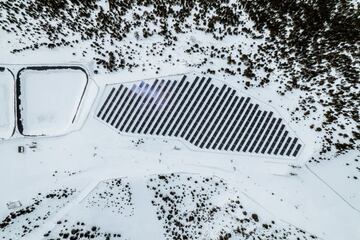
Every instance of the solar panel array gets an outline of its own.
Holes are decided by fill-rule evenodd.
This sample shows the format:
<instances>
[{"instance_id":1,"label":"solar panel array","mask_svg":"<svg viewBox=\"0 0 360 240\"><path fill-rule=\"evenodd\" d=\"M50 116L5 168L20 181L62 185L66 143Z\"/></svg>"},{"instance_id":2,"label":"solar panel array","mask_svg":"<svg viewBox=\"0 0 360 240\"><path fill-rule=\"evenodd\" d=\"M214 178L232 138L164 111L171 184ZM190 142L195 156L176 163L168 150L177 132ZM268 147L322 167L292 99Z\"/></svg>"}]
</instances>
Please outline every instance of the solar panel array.
<instances>
[{"instance_id":1,"label":"solar panel array","mask_svg":"<svg viewBox=\"0 0 360 240\"><path fill-rule=\"evenodd\" d=\"M294 157L298 155L302 147L297 137L290 134L281 118L271 111L262 110L258 104L252 101L250 97L242 96L233 88L225 84L216 82L210 78L198 77L190 79L185 75L180 79L144 81L138 82L129 87L125 84L112 85L107 87L103 99L95 116L119 131L119 132L181 138L202 149L230 152L237 152Z\"/></svg>"}]
</instances>

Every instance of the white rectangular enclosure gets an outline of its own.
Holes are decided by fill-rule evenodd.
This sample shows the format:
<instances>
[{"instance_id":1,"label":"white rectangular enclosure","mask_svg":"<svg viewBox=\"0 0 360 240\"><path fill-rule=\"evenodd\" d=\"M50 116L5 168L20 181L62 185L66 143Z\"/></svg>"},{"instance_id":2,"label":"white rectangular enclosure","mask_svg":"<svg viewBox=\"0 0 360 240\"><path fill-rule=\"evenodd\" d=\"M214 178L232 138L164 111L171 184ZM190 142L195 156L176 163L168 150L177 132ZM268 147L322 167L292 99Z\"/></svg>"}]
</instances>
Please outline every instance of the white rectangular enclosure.
<instances>
[{"instance_id":1,"label":"white rectangular enclosure","mask_svg":"<svg viewBox=\"0 0 360 240\"><path fill-rule=\"evenodd\" d=\"M81 102L88 80L87 73L80 68L60 67L30 67L21 70L18 74L17 85L17 89L19 97L19 109L18 116L21 120L18 127L22 134L28 136L49 136L60 135L70 128L73 123Z\"/></svg>"},{"instance_id":2,"label":"white rectangular enclosure","mask_svg":"<svg viewBox=\"0 0 360 240\"><path fill-rule=\"evenodd\" d=\"M8 69L0 67L0 139L8 139L13 135L15 126L15 114L14 110L15 102L15 88L14 77Z\"/></svg>"}]
</instances>

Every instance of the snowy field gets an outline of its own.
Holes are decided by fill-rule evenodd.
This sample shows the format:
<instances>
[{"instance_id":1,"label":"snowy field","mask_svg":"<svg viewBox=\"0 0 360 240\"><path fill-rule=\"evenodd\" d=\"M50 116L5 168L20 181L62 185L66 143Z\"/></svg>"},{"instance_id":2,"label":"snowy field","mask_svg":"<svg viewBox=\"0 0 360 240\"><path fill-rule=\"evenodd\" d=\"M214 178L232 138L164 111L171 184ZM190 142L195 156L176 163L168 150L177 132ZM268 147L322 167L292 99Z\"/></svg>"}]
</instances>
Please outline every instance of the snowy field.
<instances>
[{"instance_id":1,"label":"snowy field","mask_svg":"<svg viewBox=\"0 0 360 240\"><path fill-rule=\"evenodd\" d=\"M175 234L182 234L191 238L197 235L201 239L217 239L221 236L232 236L232 239L241 239L245 236L282 236L286 239L311 239L315 236L321 239L356 239L359 235L359 196L356 183L349 185L345 176L352 173L345 168L345 162L359 166L359 156L355 153L347 155L344 160L313 166L299 162L281 161L267 157L198 151L181 141L176 139L126 134L119 134L97 120L96 115L102 99L102 94L89 97L96 99L85 123L80 130L64 136L42 138L30 137L4 141L0 146L4 167L0 179L4 183L0 199L2 220L0 235L3 239L52 239L59 236L65 239L70 236L93 236L100 240L109 236L113 239L144 239L148 236L154 236L154 239L173 239L168 229ZM7 203L20 201L21 207L10 209L6 208ZM24 153L17 153L17 146L24 146ZM76 72L69 71L70 79L78 76ZM62 114L73 115L72 111L62 110ZM43 113L38 109L35 114ZM101 86L101 81L95 81Z\"/></svg>"},{"instance_id":2,"label":"snowy field","mask_svg":"<svg viewBox=\"0 0 360 240\"><path fill-rule=\"evenodd\" d=\"M282 4L259 1L196 1L192 4L175 1L173 6L167 2L143 2L94 0L86 2L68 1L11 1L5 0L0 3L0 240L104 239L151 240L197 239L201 240L286 239L360 240L360 204L359 83L358 79L359 65L356 19L351 18L360 5L355 1L317 3L284 0ZM283 135L296 139L303 146L296 157L280 157L269 154L208 150L174 135L131 132L132 127L137 130L136 122L156 125L155 120L174 109L165 123L176 130L183 123L204 128L203 142L211 141L211 137L225 138L221 130L243 136L232 128L230 97L223 97L222 107L214 116L214 124L207 128L207 119L216 108L206 110L207 104L182 100L196 94L195 75L213 79L214 89L226 85L236 92L231 96L249 97L253 106L259 105L259 110L271 112L280 119L289 136L276 129L273 137L280 141ZM188 76L190 92L180 96L177 104L167 104L173 96L165 91L154 91L153 103L149 104L155 80L159 82L159 89L170 88L184 75ZM250 120L244 129L244 139L252 136L250 116L244 110L239 116L237 126ZM198 124L184 117L200 115ZM215 95L204 95L204 99L216 100ZM260 117L252 124L261 128ZM117 127L110 123L115 119L122 124ZM203 112L189 111L192 105ZM146 114L155 121L146 122ZM318 9L331 9L329 14ZM128 104L124 99L129 91Z\"/></svg>"}]
</instances>

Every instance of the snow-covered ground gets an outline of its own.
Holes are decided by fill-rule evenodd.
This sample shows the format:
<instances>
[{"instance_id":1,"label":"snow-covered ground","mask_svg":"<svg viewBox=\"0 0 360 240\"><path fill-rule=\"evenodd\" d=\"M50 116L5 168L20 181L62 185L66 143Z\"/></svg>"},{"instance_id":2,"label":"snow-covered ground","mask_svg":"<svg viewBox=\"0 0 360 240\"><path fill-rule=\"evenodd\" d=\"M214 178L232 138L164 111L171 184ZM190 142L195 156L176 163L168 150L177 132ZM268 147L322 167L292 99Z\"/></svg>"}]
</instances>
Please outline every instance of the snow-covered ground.
<instances>
[{"instance_id":1,"label":"snow-covered ground","mask_svg":"<svg viewBox=\"0 0 360 240\"><path fill-rule=\"evenodd\" d=\"M6 203L19 200L23 205L22 209L29 207L34 210L14 218L11 223L0 230L0 236L18 238L24 234L24 239L50 239L60 233L71 235L71 231L80 232L93 231L99 239L104 239L107 234L120 234L119 239L144 239L152 235L156 239L162 239L171 221L158 220L157 207L162 206L161 197L155 197L152 187L158 180L152 183L149 179L158 179L158 175L176 173L171 186L185 186L183 191L174 190L176 195L193 196L196 190L201 203L202 195L210 198L205 202L218 209L212 220L190 224L186 234L193 235L199 225L204 224L200 237L209 238L222 234L231 233L234 239L243 239L235 234L237 226L244 227L243 231L255 232L250 236L269 235L276 229L282 233L286 230L287 238L307 236L313 234L322 239L357 239L360 235L358 225L360 214L358 210L359 195L355 184L342 193L340 187L349 184L345 178L338 178L334 186L326 176L338 175L340 167L322 168L318 175L323 177L323 181L312 173L319 170L301 165L290 165L245 156L220 154L194 151L180 141L146 137L119 135L94 118L97 105L95 102L89 117L81 130L61 137L19 139L3 141L0 147L2 165L0 179L4 183L0 200L0 214L4 217L14 211L6 208ZM212 216L207 210L196 210L193 205L184 202L176 206L185 220L191 212ZM260 218L260 225L255 221L240 224L236 219L249 218L254 213ZM213 179L203 185L186 182L189 175L194 175L194 180L203 181L207 178ZM234 206L234 213L228 209L232 202L237 200L241 202L242 208ZM227 187L213 185L222 178ZM25 153L17 153L17 146L25 146ZM164 197L169 193L167 188L160 187ZM111 187L120 178L122 184ZM322 182L327 181L338 193ZM264 228L262 224L274 225L269 229ZM308 233L299 233L297 228L304 229ZM355 154L349 158L357 158ZM56 196L59 191L61 197Z\"/></svg>"},{"instance_id":2,"label":"snow-covered ground","mask_svg":"<svg viewBox=\"0 0 360 240\"><path fill-rule=\"evenodd\" d=\"M254 23L241 8L237 10L242 21L239 35L228 35L216 40L212 34L192 27L190 31L178 33L175 45L165 46L163 37L156 34L147 38L133 30L121 41L115 40L108 33L93 41L83 39L56 20L52 22L36 21L36 17L21 22L30 28L31 34L41 37L30 40L17 32L0 29L0 66L11 69L15 77L8 70L0 71L0 138L5 138L0 143L0 240L23 239L29 240L50 239L129 239L133 240L154 239L229 239L233 240L252 239L297 239L360 240L360 154L356 149L339 156L320 154L325 129L316 131L308 126L321 126L324 116L318 112L324 107L308 96L313 94L296 88L282 95L279 91L291 77L278 67L274 56L268 63L273 70L269 73L259 66L254 68L254 74L260 78L268 77L270 81L264 87L252 88L247 85L251 80L242 75L225 74L226 70L243 72L258 59L256 51L269 35L267 30L262 33L265 37L253 36ZM95 117L111 84L124 84L170 77L179 74L202 74L225 82L269 108L273 108L285 120L287 125L306 147L294 161L252 155L199 151L183 141L173 138L118 133ZM81 71L67 69L44 71L24 70L20 75L21 89L20 102L24 137L15 128L16 118L15 83L17 71L28 66L64 66L80 65L87 71L88 77ZM100 61L109 58L109 52L116 52L116 65L124 59L128 65L111 73L103 68L108 64ZM48 40L56 27L71 44L49 47L62 40ZM298 103L309 101L313 110L307 118ZM10 52L14 49L21 49L36 42L45 44L28 51ZM133 9L135 13L142 14L144 9L152 11L152 6ZM354 123L345 121L344 129L356 129ZM50 31L37 34L37 23ZM148 32L159 28L150 20ZM191 20L185 19L184 24L198 26ZM124 17L130 22L133 16L129 14ZM3 8L0 12L4 14L9 10ZM19 147L23 147L25 152L19 152ZM99 14L97 8L91 14ZM334 133L334 139L342 138ZM278 60L286 63L288 58ZM240 60L235 64L232 59ZM206 73L214 69L214 73Z\"/></svg>"},{"instance_id":3,"label":"snow-covered ground","mask_svg":"<svg viewBox=\"0 0 360 240\"><path fill-rule=\"evenodd\" d=\"M306 167L292 168L285 164L258 161L252 158L229 156L221 154L195 153L177 141L161 141L150 138L126 137L118 135L93 119L89 119L82 130L63 137L36 139L27 139L5 142L0 147L3 165L7 167L0 177L1 182L7 182L2 188L0 203L2 217L13 211L6 209L6 202L20 200L24 206L32 205L34 199L40 192L44 196L56 189L76 189L68 204L60 208L54 208L64 203L56 198L37 207L36 211L15 219L17 223L1 229L0 236L19 236L23 232L22 225L32 228L24 218L37 219L50 210L50 215L45 223L35 219L32 224L41 226L33 231L24 239L37 239L51 230L51 236L61 230L63 224L70 227L78 221L86 223L87 228L94 226L101 227L101 231L119 233L127 239L144 239L150 235L162 240L162 221L158 222L156 215L156 207L151 206L151 201L157 200L151 195L153 190L145 188L150 175L177 173L195 174L200 179L210 176L221 178L230 185L227 194L221 193L221 200L214 201L214 206L223 206L237 196L244 205L244 211L255 213L266 223L275 220L277 227L291 224L324 239L358 239L359 233L358 223L360 218L359 212L355 210L314 175ZM125 194L121 188L115 188L110 197L104 194L97 200L92 200L96 192L103 191L107 184L102 182L114 178L125 178L123 182L130 181L133 205L121 204L116 205L114 201L123 201L117 195ZM117 211L124 209L127 214L116 214L103 209L107 202ZM211 193L213 187L200 185L200 193L207 195ZM352 202L359 202L357 187L346 190L358 199ZM19 144L27 147L24 154L17 153L16 148ZM192 206L186 203L182 211L193 211ZM193 195L190 187L185 192L187 196ZM93 202L94 208L85 208L89 202ZM186 185L186 181L179 180L178 186ZM129 216L128 211L134 211L134 216ZM334 174L334 170L329 170L327 174ZM207 234L216 234L210 229ZM32 141L37 141L33 149ZM226 218L233 216L226 214ZM338 179L344 183L344 179ZM222 226L220 222L216 224ZM63 222L67 219L68 223Z\"/></svg>"},{"instance_id":4,"label":"snow-covered ground","mask_svg":"<svg viewBox=\"0 0 360 240\"><path fill-rule=\"evenodd\" d=\"M210 197L205 201L216 209L216 214L194 208L192 204L183 203L175 205L183 219L188 219L190 213L202 211L203 217L213 219L190 224L184 234L194 236L197 227L203 224L201 239L216 239L216 236L231 234L234 239L240 239L244 231L253 236L263 236L270 235L276 230L288 239L296 238L311 239L312 234L322 239L357 239L360 235L358 222L360 221L358 183L346 177L340 162L333 163L333 166L323 163L327 167L302 165L302 161L291 164L254 156L212 153L204 151L196 151L180 140L145 136L119 134L96 120L96 114L103 95L89 94L86 100L91 107L90 113L84 108L78 109L87 117L84 126L78 131L59 137L35 138L19 138L2 142L0 148L2 165L0 179L4 183L0 200L0 213L4 220L14 212L26 210L21 214L17 213L10 224L2 225L0 234L2 238L50 239L58 235L69 236L89 231L100 240L111 234L116 239L144 239L148 236L154 236L154 239L172 239L166 233L166 229L174 227L170 221L158 216L159 210L163 203L154 196L151 179L159 179L158 175L175 173L177 181L171 186L186 186L189 174L199 181L209 178L213 179L223 179L227 189L215 187L211 184L199 185L196 191L192 182L182 194L187 198L198 191L200 195ZM126 73L125 77L118 78L119 74L94 77L102 92L108 78L131 81L140 79L136 74ZM271 98L271 93L263 94L249 91L253 95L263 96L261 100L273 99L272 104L288 120L287 113L276 106L277 98ZM6 203L20 201L23 206L18 209L6 209ZM354 152L342 157L346 159L355 159L351 164L357 164L358 154ZM306 137L305 130L301 131L289 123L301 138ZM25 153L17 153L17 146L25 146ZM242 208L234 206L229 208L237 200L241 202ZM122 186L110 187L120 179ZM35 106L34 112L39 115L43 113ZM251 214L258 216L259 222L254 221ZM60 122L58 129L63 129L63 122ZM70 70L70 79L76 76ZM311 145L310 139L305 139L305 143ZM243 227L242 231L238 232L237 227ZM176 196L183 192L175 191ZM63 102L54 100L54 104ZM159 188L166 192L168 188Z\"/></svg>"}]
</instances>

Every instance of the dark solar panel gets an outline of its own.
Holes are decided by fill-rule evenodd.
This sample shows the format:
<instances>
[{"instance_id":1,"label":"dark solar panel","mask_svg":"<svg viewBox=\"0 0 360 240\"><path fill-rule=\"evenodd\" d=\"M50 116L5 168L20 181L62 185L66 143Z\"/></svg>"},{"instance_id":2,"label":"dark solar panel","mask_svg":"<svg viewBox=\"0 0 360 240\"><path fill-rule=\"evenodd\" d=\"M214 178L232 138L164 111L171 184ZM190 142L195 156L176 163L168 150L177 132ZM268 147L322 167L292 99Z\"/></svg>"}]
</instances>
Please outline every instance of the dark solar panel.
<instances>
[{"instance_id":1,"label":"dark solar panel","mask_svg":"<svg viewBox=\"0 0 360 240\"><path fill-rule=\"evenodd\" d=\"M226 88L226 87L224 84L223 86L220 90L216 97L215 96L214 102L213 100L209 109L209 111L206 111L204 116L200 123L191 140L189 141L192 142L197 138L196 142L195 143L196 147L198 145L204 131L204 130L199 134L198 134L204 125L210 114L211 114L215 107L218 102L219 99L222 95Z\"/></svg>"},{"instance_id":2,"label":"dark solar panel","mask_svg":"<svg viewBox=\"0 0 360 240\"><path fill-rule=\"evenodd\" d=\"M131 96L135 90L135 88L138 86L134 85L133 85L131 89L128 92L128 93L125 98L119 109L117 110L116 114L113 119L111 123L112 126L114 126L115 122L127 103L128 100ZM125 90L127 90L126 88Z\"/></svg>"},{"instance_id":3,"label":"dark solar panel","mask_svg":"<svg viewBox=\"0 0 360 240\"><path fill-rule=\"evenodd\" d=\"M281 139L274 152L275 155L277 155L279 150L280 150L280 149L282 145L285 140L286 136L288 135L288 131L285 131Z\"/></svg>"},{"instance_id":4,"label":"dark solar panel","mask_svg":"<svg viewBox=\"0 0 360 240\"><path fill-rule=\"evenodd\" d=\"M219 144L219 149L220 151L227 141L227 145L226 146L230 145L232 140L236 133L236 131L232 129L236 128L235 127L238 122L239 119L243 113L246 107L250 100L250 98L247 98L239 111L236 116L234 120L229 129L229 130L223 139L220 145ZM230 133L233 131L233 133L230 137Z\"/></svg>"},{"instance_id":5,"label":"dark solar panel","mask_svg":"<svg viewBox=\"0 0 360 240\"><path fill-rule=\"evenodd\" d=\"M278 119L278 120L268 139L265 144L261 152L261 153L265 153L266 149L268 148L271 142L271 141L275 135L276 132L279 126L282 121L282 119Z\"/></svg>"},{"instance_id":6,"label":"dark solar panel","mask_svg":"<svg viewBox=\"0 0 360 240\"><path fill-rule=\"evenodd\" d=\"M222 129L213 146L212 145L212 149L216 149L217 146L221 139L221 137L225 136L226 139L228 134L225 134L226 130L231 130L227 127L229 127L229 125L233 119L233 118L237 112L240 107L240 106L244 100L244 97L241 97L239 102L236 105L235 109L232 108L232 107L237 101L239 97L237 95L234 100L234 101L229 109L231 113L230 117L227 120L225 124L224 122L226 119L227 118L223 118L222 123L221 121L220 125L223 125L223 129Z\"/></svg>"},{"instance_id":7,"label":"dark solar panel","mask_svg":"<svg viewBox=\"0 0 360 240\"><path fill-rule=\"evenodd\" d=\"M189 120L190 113L191 115L195 106L198 102L200 98L204 94L205 90L209 84L211 80L212 79L207 79L207 80L204 85L200 91L199 90L205 78L203 78L198 86L190 100L184 108L184 110L187 110L186 114L182 113L181 115L180 113L180 117L184 117L179 125L180 126L175 133L175 136L178 136L182 129L182 137L186 130L188 126L189 125L185 122ZM195 94L197 94L196 99L192 100L195 96ZM190 120L189 123L191 122Z\"/></svg>"},{"instance_id":8,"label":"dark solar panel","mask_svg":"<svg viewBox=\"0 0 360 240\"><path fill-rule=\"evenodd\" d=\"M255 153L257 153L261 150L260 149L264 143L266 139L267 138L269 133L273 126L276 120L276 118L273 118L270 123L270 125L269 125L264 133L264 134L261 139L256 149L255 148Z\"/></svg>"},{"instance_id":9,"label":"dark solar panel","mask_svg":"<svg viewBox=\"0 0 360 240\"><path fill-rule=\"evenodd\" d=\"M236 151L240 151L240 149L244 146L245 142L249 136L255 124L259 118L261 111L257 111L256 115L253 119L253 115L254 115L257 109L255 106L255 109L253 111L252 117L248 119L246 125L242 131L244 131L245 134L244 134L242 139L239 145L236 150Z\"/></svg>"},{"instance_id":10,"label":"dark solar panel","mask_svg":"<svg viewBox=\"0 0 360 240\"><path fill-rule=\"evenodd\" d=\"M148 83L147 85L146 83L143 89L138 93L138 97L135 102L133 106L131 108L128 115L127 116L122 125L120 128L120 131L124 131L123 130L125 126L128 122L133 113L135 113L135 110L139 104L143 97L146 93L146 92L149 87ZM129 125L130 127L131 123L131 121Z\"/></svg>"},{"instance_id":11,"label":"dark solar panel","mask_svg":"<svg viewBox=\"0 0 360 240\"><path fill-rule=\"evenodd\" d=\"M101 117L100 116L102 113L105 107L112 96L115 90L115 88L112 88L105 101L101 107L101 108L98 113L97 116L97 117Z\"/></svg>"},{"instance_id":12,"label":"dark solar panel","mask_svg":"<svg viewBox=\"0 0 360 240\"><path fill-rule=\"evenodd\" d=\"M290 136L285 143L285 144L282 149L280 153L280 155L284 155L285 151L289 145L289 143L290 143L292 138Z\"/></svg>"},{"instance_id":13,"label":"dark solar panel","mask_svg":"<svg viewBox=\"0 0 360 240\"><path fill-rule=\"evenodd\" d=\"M261 113L261 111L258 111L255 117L251 122L251 123L246 132L237 149L237 151L240 151L241 147L244 146L245 142L249 136L251 131L252 131L253 128L259 117ZM248 121L250 121L249 119Z\"/></svg>"},{"instance_id":14,"label":"dark solar panel","mask_svg":"<svg viewBox=\"0 0 360 240\"><path fill-rule=\"evenodd\" d=\"M129 102L129 104L127 104L125 109L118 121L115 127L118 128L122 121L127 115L129 109L132 105L133 102L138 95L138 93L137 92L142 90L142 87L145 85L143 84L145 83L141 82L138 88L134 90L134 92Z\"/></svg>"},{"instance_id":15,"label":"dark solar panel","mask_svg":"<svg viewBox=\"0 0 360 240\"><path fill-rule=\"evenodd\" d=\"M215 128L216 124L218 124L215 130L210 139L210 140L206 146L206 148L208 148L210 147L214 140L218 135L220 131L220 130L223 126L223 124L227 118L231 111L233 111L233 109L234 105L238 98L237 96L235 97L234 98L236 91L233 90L231 94L220 113L219 113L214 125L213 125ZM231 100L233 100L231 104L230 103ZM221 122L220 120L221 118ZM219 125L218 123L219 121Z\"/></svg>"},{"instance_id":16,"label":"dark solar panel","mask_svg":"<svg viewBox=\"0 0 360 240\"><path fill-rule=\"evenodd\" d=\"M154 122L156 120L153 120L157 117L160 110L164 104L169 95L172 91L176 83L175 80L170 87L169 91L167 93L167 89L170 83L170 81L167 81L165 85L164 89L162 89L159 95L156 99L156 100L152 106L151 105L153 101L154 100L153 96L150 100L148 105L146 106L149 108L151 106L151 108L147 115L146 116L142 125L143 126L147 125L145 129L144 133L146 133ZM142 118L144 117L147 111L147 109L145 109L141 117ZM156 109L155 113L154 114L149 122L148 121L155 109ZM139 118L138 122L140 122L142 120ZM163 95L165 94L165 96L163 99ZM154 124L157 124L157 120L156 123ZM133 128L136 129L136 127Z\"/></svg>"},{"instance_id":17,"label":"dark solar panel","mask_svg":"<svg viewBox=\"0 0 360 240\"><path fill-rule=\"evenodd\" d=\"M253 104L251 103L244 114L241 119L238 123L237 128L236 126L235 130L230 138L230 140L227 144L224 149L227 150L230 146L232 143L232 147L233 146L231 150L233 150L234 145L237 140L236 136L239 137L239 131L243 124L244 124L245 120L248 116L249 113L253 106Z\"/></svg>"},{"instance_id":18,"label":"dark solar panel","mask_svg":"<svg viewBox=\"0 0 360 240\"><path fill-rule=\"evenodd\" d=\"M256 104L250 115L248 116L247 120L246 120L244 125L240 132L240 133L237 139L233 145L231 149L233 151L239 142L240 140L244 135L246 130L253 118L259 106L259 105ZM241 147L240 145L240 148L237 149L238 152Z\"/></svg>"},{"instance_id":19,"label":"dark solar panel","mask_svg":"<svg viewBox=\"0 0 360 240\"><path fill-rule=\"evenodd\" d=\"M270 154L271 154L271 153L273 149L276 145L276 144L278 141L281 135L281 134L283 131L285 127L285 126L283 123L280 129L276 135L275 139L274 140L271 145L271 146L268 151L267 153Z\"/></svg>"},{"instance_id":20,"label":"dark solar panel","mask_svg":"<svg viewBox=\"0 0 360 240\"><path fill-rule=\"evenodd\" d=\"M260 127L264 120L267 113L265 110L262 115L256 126L254 130L242 151L245 152L247 151L248 147L249 147L252 140L254 140L254 138L257 133L260 129Z\"/></svg>"},{"instance_id":21,"label":"dark solar panel","mask_svg":"<svg viewBox=\"0 0 360 240\"><path fill-rule=\"evenodd\" d=\"M290 156L290 155L292 151L295 146L296 142L297 144L298 138L295 138L292 143L286 155L289 156Z\"/></svg>"},{"instance_id":22,"label":"dark solar panel","mask_svg":"<svg viewBox=\"0 0 360 240\"><path fill-rule=\"evenodd\" d=\"M168 109L170 109L170 107L175 99L175 97L183 91L181 88L183 84L185 81L186 77L184 76L177 87L174 92L175 93L171 95L169 101L166 105L164 109L159 117L158 121L159 123L159 127L157 131L156 130L156 135L159 135L162 129L166 122L168 116L166 115L165 115ZM156 129L157 125L154 125L151 131L151 133L152 135L155 131L155 127ZM162 118L165 116L165 118L163 119ZM189 83L187 82L186 82L187 84ZM185 85L184 88L186 87ZM163 121L161 122L162 119ZM181 89L181 92L180 90Z\"/></svg>"},{"instance_id":23,"label":"dark solar panel","mask_svg":"<svg viewBox=\"0 0 360 240\"><path fill-rule=\"evenodd\" d=\"M293 154L294 157L296 157L301 148L301 144L298 144Z\"/></svg>"},{"instance_id":24,"label":"dark solar panel","mask_svg":"<svg viewBox=\"0 0 360 240\"><path fill-rule=\"evenodd\" d=\"M177 93L180 88L184 82L185 81L185 77L183 77L179 84L176 86L176 83L172 85L172 86L161 103L160 106L162 109L162 111L158 110L146 128L144 132L146 134L150 128L155 116L158 116L158 118L153 126L150 131L150 135L154 133L156 128L160 125L162 118L165 114L165 113L171 104L174 98L173 98ZM138 132L140 133L145 124L145 123L150 116L148 115L142 125ZM177 87L174 90L174 92L172 91L174 87L175 86ZM164 107L164 108L161 107L165 106Z\"/></svg>"},{"instance_id":25,"label":"dark solar panel","mask_svg":"<svg viewBox=\"0 0 360 240\"><path fill-rule=\"evenodd\" d=\"M183 137L190 126L193 123L196 116L200 109L203 105L204 102L209 95L214 86L214 85L210 84L209 88L206 87L209 85L211 81L211 79L209 78L198 96L197 97L193 104L190 108L184 120L185 127L184 128L181 134L181 137ZM204 92L206 88L208 89L207 90L206 93ZM193 109L196 107L196 108L194 111ZM201 102L200 100L201 97ZM196 106L197 104L197 108ZM187 120L187 124L186 122Z\"/></svg>"},{"instance_id":26,"label":"dark solar panel","mask_svg":"<svg viewBox=\"0 0 360 240\"><path fill-rule=\"evenodd\" d=\"M231 92L231 88L228 88L225 94L220 101L220 102L215 109L215 110L207 123L204 129L208 129L208 131L202 141L200 145L201 149L205 144L207 140L208 141L211 136L213 135L216 128L216 126L220 118L223 117L223 114L222 114L224 110L223 106L226 99L228 98L228 99L232 98L233 94L232 92L229 97L229 93ZM209 148L209 146L205 147L208 148Z\"/></svg>"},{"instance_id":27,"label":"dark solar panel","mask_svg":"<svg viewBox=\"0 0 360 240\"><path fill-rule=\"evenodd\" d=\"M111 100L106 110L105 111L104 116L103 114L102 119L103 121L106 117L109 111L111 110L114 103L118 95L122 88L122 84L117 90L114 96Z\"/></svg>"},{"instance_id":28,"label":"dark solar panel","mask_svg":"<svg viewBox=\"0 0 360 240\"><path fill-rule=\"evenodd\" d=\"M171 119L171 115L174 111L174 115L176 115L178 111L179 106L178 104L182 96L187 93L189 89L187 88L189 84L189 82L186 82L184 87L180 92L179 94L175 100L168 113L164 120L164 124L169 118L169 120L167 124L162 133L163 136L166 135L167 131L168 131L173 119L173 116Z\"/></svg>"},{"instance_id":29,"label":"dark solar panel","mask_svg":"<svg viewBox=\"0 0 360 240\"><path fill-rule=\"evenodd\" d=\"M128 132L132 126L136 125L138 121L136 123L135 120L136 118L139 114L142 109L143 111L141 112L146 112L147 110L147 105L145 105L149 97L153 93L152 89L154 88L150 88L149 92L146 92L144 98L133 117L130 121L130 123L127 128L126 131ZM169 81L166 82L164 89L163 88L161 92L160 90L162 86L163 86L164 80L162 80L159 85L156 92L158 92L160 91L160 95L159 93L156 99L156 102L158 102L161 97L166 90L169 84ZM152 86L152 87L155 86L155 82ZM150 113L151 115L151 111L154 109L151 109ZM134 131L134 127L132 131L133 133Z\"/></svg>"},{"instance_id":30,"label":"dark solar panel","mask_svg":"<svg viewBox=\"0 0 360 240\"><path fill-rule=\"evenodd\" d=\"M126 87L124 90L125 91L122 91L120 96L116 102L111 112L106 120L106 121L108 124L110 120L114 114L121 101L122 100L123 100L125 93L126 95L127 89Z\"/></svg>"},{"instance_id":31,"label":"dark solar panel","mask_svg":"<svg viewBox=\"0 0 360 240\"><path fill-rule=\"evenodd\" d=\"M197 134L196 130L194 135L193 132L195 130L199 123L201 118L206 110L210 107L211 102L219 89L216 86L213 91L212 90L211 95L208 93L206 94L204 100L203 98L203 102L206 98L206 102L204 105L202 104L199 105L195 111L195 115L196 114L200 111L200 112L199 116L198 114L191 128L185 138L187 140L191 137L189 136L195 135ZM211 85L209 90L214 87L214 85ZM190 119L190 121L193 121L193 119ZM192 142L191 139L190 142Z\"/></svg>"},{"instance_id":32,"label":"dark solar panel","mask_svg":"<svg viewBox=\"0 0 360 240\"><path fill-rule=\"evenodd\" d=\"M204 82L205 81L205 77L201 79L199 84L197 85L195 89L194 88L199 78L196 78L193 82L189 90L184 97L179 105L178 111L176 111L171 120L171 121L173 124L173 126L170 131L168 135L171 136L172 136L174 132L176 127L179 126L179 132L182 127L181 123L180 125L181 120L184 116L186 111L188 110L189 106L193 100L194 97L197 93ZM179 117L176 119L177 115Z\"/></svg>"}]
</instances>

